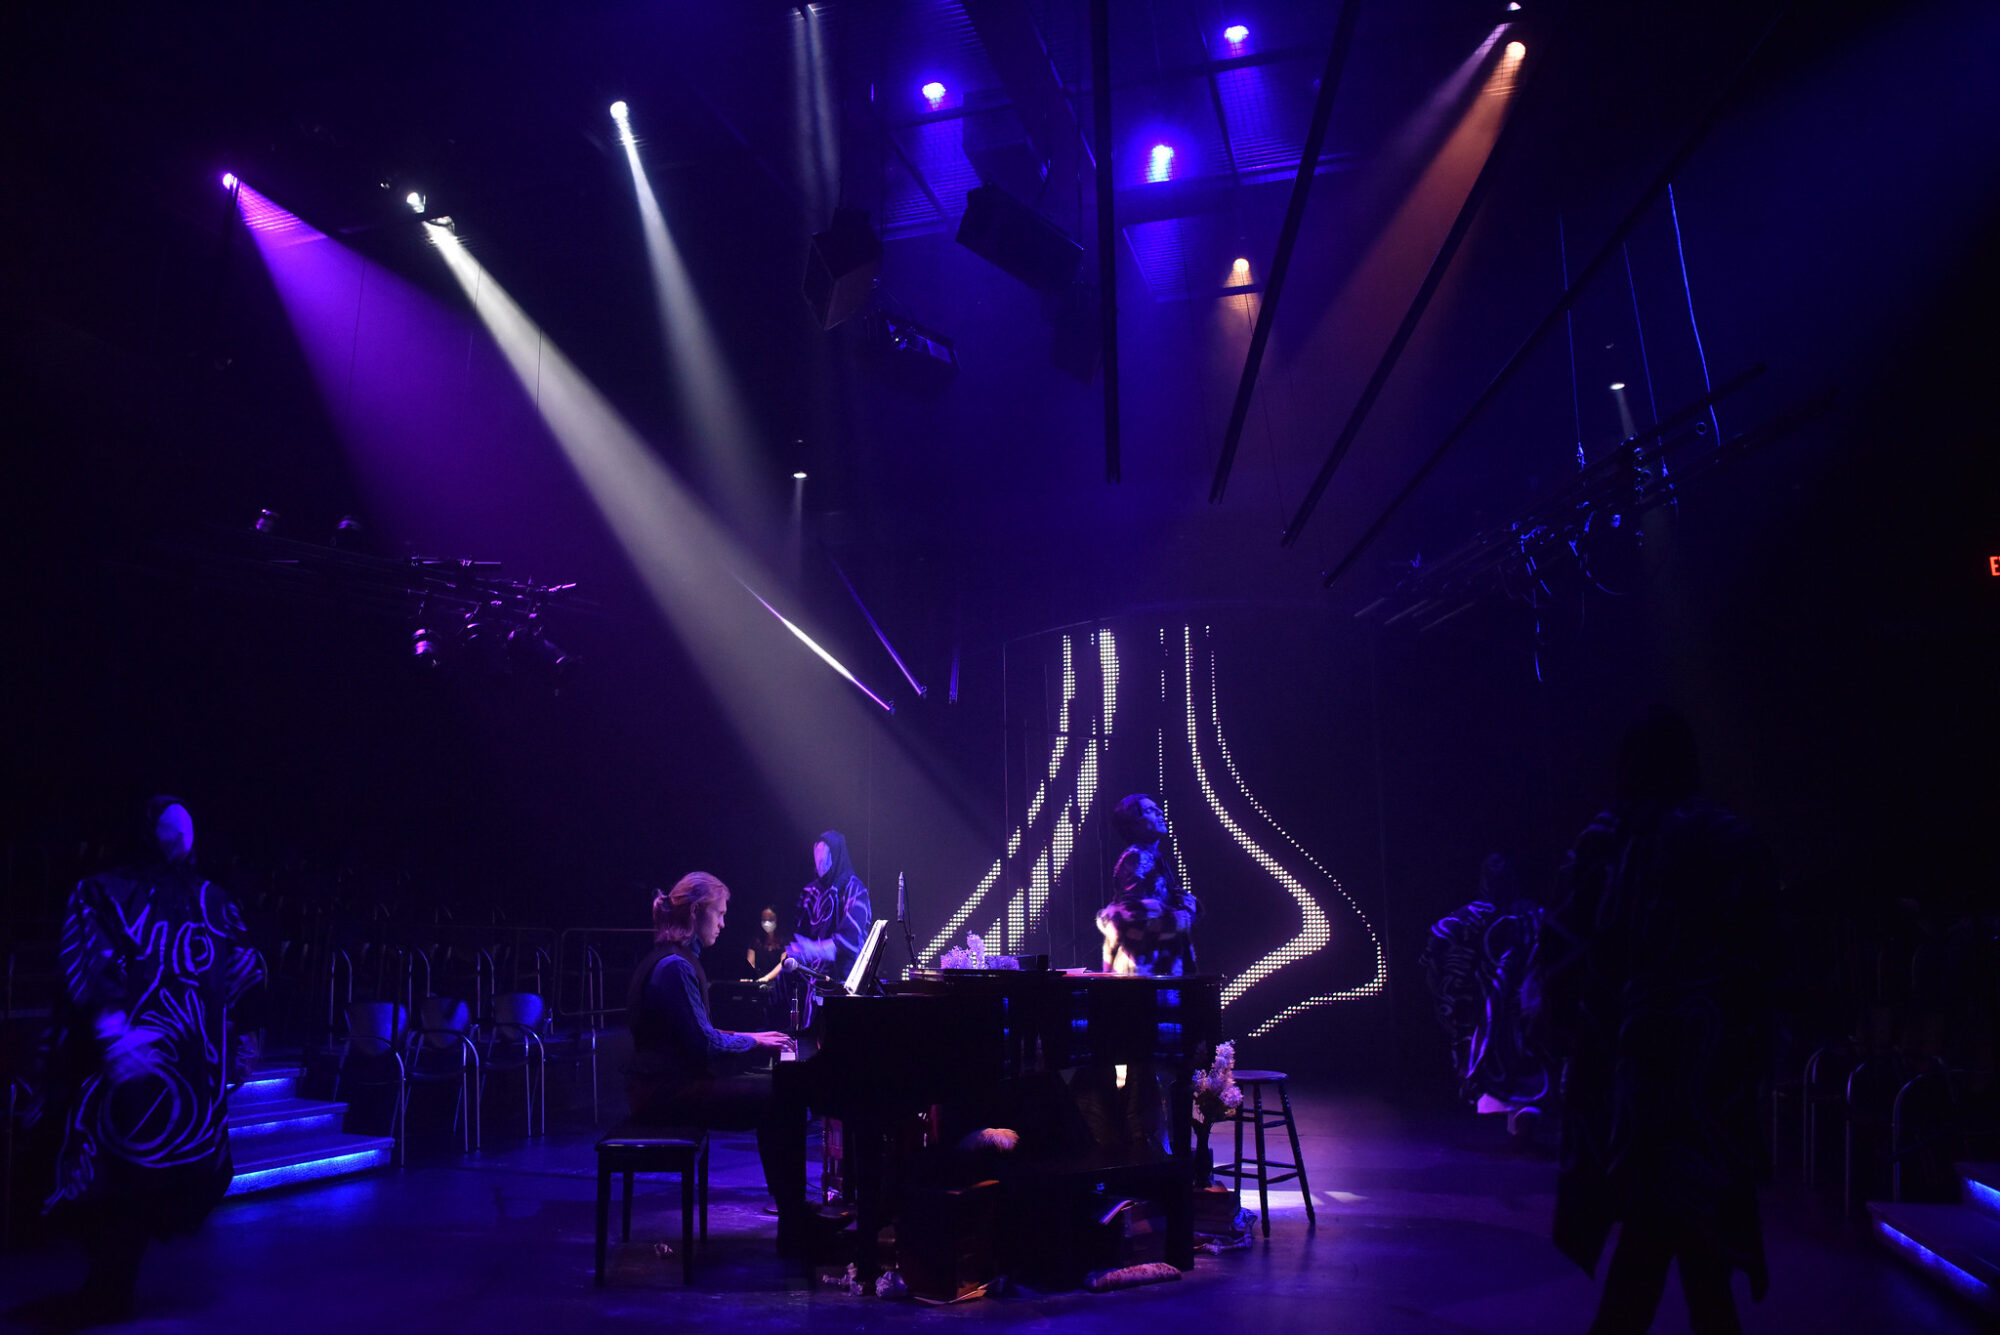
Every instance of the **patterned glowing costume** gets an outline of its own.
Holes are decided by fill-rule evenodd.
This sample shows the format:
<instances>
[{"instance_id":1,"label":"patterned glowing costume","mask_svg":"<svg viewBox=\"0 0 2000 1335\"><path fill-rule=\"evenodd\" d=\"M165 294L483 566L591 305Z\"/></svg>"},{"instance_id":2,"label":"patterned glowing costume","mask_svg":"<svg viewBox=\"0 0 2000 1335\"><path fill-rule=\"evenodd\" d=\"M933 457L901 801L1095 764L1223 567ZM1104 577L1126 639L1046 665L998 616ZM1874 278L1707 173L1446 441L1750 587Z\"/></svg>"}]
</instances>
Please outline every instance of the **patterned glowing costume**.
<instances>
[{"instance_id":1,"label":"patterned glowing costume","mask_svg":"<svg viewBox=\"0 0 2000 1335\"><path fill-rule=\"evenodd\" d=\"M228 1081L243 1079L256 1053L247 1003L264 979L262 960L247 945L243 920L225 892L195 872L189 861L156 860L81 881L71 897L59 949L66 991L48 1043L46 1079L30 1121L47 1120L56 1148L55 1181L44 1207L99 1201L114 1205L156 1237L192 1231L226 1191L232 1172L225 1125Z\"/></svg>"}]
</instances>

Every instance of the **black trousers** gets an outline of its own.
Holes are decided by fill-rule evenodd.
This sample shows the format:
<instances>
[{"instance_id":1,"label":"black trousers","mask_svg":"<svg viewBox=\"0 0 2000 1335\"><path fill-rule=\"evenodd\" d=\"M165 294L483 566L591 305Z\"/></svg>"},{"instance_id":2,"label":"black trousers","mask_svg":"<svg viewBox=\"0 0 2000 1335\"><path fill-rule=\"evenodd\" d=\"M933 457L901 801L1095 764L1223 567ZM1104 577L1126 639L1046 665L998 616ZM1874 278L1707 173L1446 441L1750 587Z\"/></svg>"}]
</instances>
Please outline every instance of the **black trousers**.
<instances>
[{"instance_id":1,"label":"black trousers","mask_svg":"<svg viewBox=\"0 0 2000 1335\"><path fill-rule=\"evenodd\" d=\"M1730 1286L1732 1267L1715 1243L1662 1220L1627 1219L1622 1226L1590 1335L1623 1335L1648 1331L1664 1291L1669 1265L1676 1261L1694 1335L1740 1335L1741 1327Z\"/></svg>"}]
</instances>

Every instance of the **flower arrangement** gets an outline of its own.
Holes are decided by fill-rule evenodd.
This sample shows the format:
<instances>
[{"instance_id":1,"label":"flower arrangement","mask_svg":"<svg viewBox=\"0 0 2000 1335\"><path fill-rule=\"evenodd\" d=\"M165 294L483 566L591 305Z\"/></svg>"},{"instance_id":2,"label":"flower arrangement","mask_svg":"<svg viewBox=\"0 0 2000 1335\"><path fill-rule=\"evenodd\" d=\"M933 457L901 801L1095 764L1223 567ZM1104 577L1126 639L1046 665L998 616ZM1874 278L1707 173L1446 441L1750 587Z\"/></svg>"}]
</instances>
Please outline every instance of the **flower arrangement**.
<instances>
[{"instance_id":1,"label":"flower arrangement","mask_svg":"<svg viewBox=\"0 0 2000 1335\"><path fill-rule=\"evenodd\" d=\"M1193 1120L1206 1131L1214 1121L1240 1108L1244 1094L1236 1084L1234 1075L1235 1053L1233 1041L1223 1041L1216 1046L1210 1066L1193 1074L1194 1098Z\"/></svg>"},{"instance_id":2,"label":"flower arrangement","mask_svg":"<svg viewBox=\"0 0 2000 1335\"><path fill-rule=\"evenodd\" d=\"M986 954L984 939L979 934L968 934L966 946L953 948L945 952L939 962L940 969L1016 969L1020 967L1018 961L1011 956L991 955Z\"/></svg>"}]
</instances>

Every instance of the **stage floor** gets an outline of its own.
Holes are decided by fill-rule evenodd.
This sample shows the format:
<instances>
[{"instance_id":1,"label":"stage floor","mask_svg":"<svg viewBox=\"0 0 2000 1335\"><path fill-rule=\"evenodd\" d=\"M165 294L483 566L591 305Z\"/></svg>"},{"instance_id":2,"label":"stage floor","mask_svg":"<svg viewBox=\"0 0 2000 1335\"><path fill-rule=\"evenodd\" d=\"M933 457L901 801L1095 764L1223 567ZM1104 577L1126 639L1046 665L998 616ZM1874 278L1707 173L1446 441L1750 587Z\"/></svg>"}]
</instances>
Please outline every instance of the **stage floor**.
<instances>
[{"instance_id":1,"label":"stage floor","mask_svg":"<svg viewBox=\"0 0 2000 1335\"><path fill-rule=\"evenodd\" d=\"M503 1096L489 1102L488 1149L466 1159L442 1130L419 1130L409 1169L225 1203L199 1238L154 1249L141 1282L142 1318L125 1329L152 1331L407 1332L705 1328L740 1335L813 1323L850 1330L907 1329L939 1323L1053 1323L1067 1331L1232 1332L1580 1332L1589 1324L1597 1290L1547 1243L1554 1171L1551 1160L1515 1149L1498 1119L1461 1114L1406 1115L1382 1103L1305 1089L1296 1095L1320 1224L1310 1234L1297 1192L1274 1192L1272 1237L1247 1251L1204 1258L1182 1282L1102 1295L1013 1296L941 1308L863 1299L805 1281L776 1262L755 1149L747 1134L721 1136L713 1154L711 1240L698 1256L695 1284L683 1288L678 1260L656 1257L653 1243L678 1236L673 1180L641 1181L631 1244L613 1244L607 1288L592 1287L593 1132L581 1125L523 1144ZM1981 1330L1975 1319L1864 1242L1825 1205L1792 1188L1765 1194L1773 1292L1752 1308L1737 1281L1747 1331ZM71 1244L53 1243L0 1258L0 1310L78 1282L82 1263ZM1655 1330L1688 1329L1677 1285L1671 1283Z\"/></svg>"}]
</instances>

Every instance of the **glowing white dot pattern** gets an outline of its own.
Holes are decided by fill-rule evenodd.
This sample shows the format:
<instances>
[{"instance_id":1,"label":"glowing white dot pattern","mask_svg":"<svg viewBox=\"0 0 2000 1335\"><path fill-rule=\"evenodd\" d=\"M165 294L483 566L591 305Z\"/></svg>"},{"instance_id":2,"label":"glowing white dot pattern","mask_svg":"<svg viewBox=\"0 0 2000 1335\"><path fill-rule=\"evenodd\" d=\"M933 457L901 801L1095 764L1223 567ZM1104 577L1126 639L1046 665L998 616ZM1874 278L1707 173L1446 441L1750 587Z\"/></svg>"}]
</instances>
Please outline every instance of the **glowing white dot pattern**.
<instances>
[{"instance_id":1,"label":"glowing white dot pattern","mask_svg":"<svg viewBox=\"0 0 2000 1335\"><path fill-rule=\"evenodd\" d=\"M1112 632L1107 629L1098 632L1097 637L1099 651L1102 688L1102 735L1107 739L1112 736L1117 703L1118 665L1115 639Z\"/></svg>"},{"instance_id":2,"label":"glowing white dot pattern","mask_svg":"<svg viewBox=\"0 0 2000 1335\"><path fill-rule=\"evenodd\" d=\"M1250 989L1329 946L1334 936L1327 914L1302 877L1286 867L1226 807L1217 782L1223 779L1265 826L1347 905L1367 937L1375 965L1370 979L1359 986L1318 994L1290 1004L1248 1029L1251 1037L1263 1036L1291 1018L1325 1005L1380 995L1387 987L1386 955L1378 934L1351 895L1259 802L1238 772L1221 728L1216 653L1208 648L1208 725L1222 769L1212 778L1205 756L1196 689L1192 627L1182 627L1180 682L1187 728L1188 761L1207 806L1239 848L1297 904L1302 918L1299 933L1224 985L1224 1006L1239 1002ZM1027 887L1012 889L986 936L989 951L1022 950L1042 922L1056 885L1069 865L1098 790L1100 750L1114 720L1118 670L1116 642L1109 630L1094 634L1102 694L1100 708L1076 753L1066 745L1078 687L1073 638L1063 637L1063 690L1047 783L1040 784L1023 826L1009 833L1008 857L1018 854L1030 837L1047 840L1036 856ZM961 931L999 886L1003 863L995 862L922 956L929 961L957 942ZM1167 729L1155 732L1157 792L1170 834L1175 826L1167 795ZM1053 803L1056 814L1045 837L1033 829L1050 805L1067 759L1079 754L1072 794ZM1169 705L1170 640L1162 627L1161 700ZM1171 845L1184 886L1193 887L1178 838ZM1204 626L1204 642L1211 640L1212 629Z\"/></svg>"},{"instance_id":3,"label":"glowing white dot pattern","mask_svg":"<svg viewBox=\"0 0 2000 1335\"><path fill-rule=\"evenodd\" d=\"M998 881L1002 870L1002 865L997 859L978 884L972 895L964 902L937 937L922 953L923 960L934 960L944 950L956 942L958 935L982 901Z\"/></svg>"},{"instance_id":4,"label":"glowing white dot pattern","mask_svg":"<svg viewBox=\"0 0 2000 1335\"><path fill-rule=\"evenodd\" d=\"M1046 844L1036 858L1027 889L1015 888L988 938L989 951L1000 953L1001 921L1007 926L1006 946L1019 952L1041 923L1056 882L1064 873L1075 848L1075 833L1087 819L1098 788L1099 718L1093 716L1080 753L1073 793L1057 804L1057 815ZM1009 833L1007 857L1016 856L1040 819L1072 749L1068 746L1073 704L1079 692L1073 637L1062 637L1062 692L1047 781L1038 785L1022 826ZM997 861L920 957L929 963L957 942L959 933L999 883L1003 866ZM1115 709L1116 678L1115 644L1107 646L1109 631L1093 635L1101 671L1108 662L1111 675L1101 681L1106 711Z\"/></svg>"},{"instance_id":5,"label":"glowing white dot pattern","mask_svg":"<svg viewBox=\"0 0 2000 1335\"><path fill-rule=\"evenodd\" d=\"M1209 777L1203 761L1193 691L1192 627L1183 627L1183 673L1189 746L1195 778L1212 813L1247 855L1274 879L1297 902L1303 918L1299 934L1290 942L1270 953L1225 985L1222 996L1225 1008L1261 979L1325 947L1332 939L1326 915L1303 884L1248 834L1224 806Z\"/></svg>"},{"instance_id":6,"label":"glowing white dot pattern","mask_svg":"<svg viewBox=\"0 0 2000 1335\"><path fill-rule=\"evenodd\" d=\"M1236 769L1220 724L1216 658L1212 647L1208 655L1210 719L1217 747L1230 778L1237 790L1261 819L1314 868L1346 903L1362 926L1369 940L1374 966L1370 979L1357 987L1319 994L1289 1006L1250 1030L1252 1037L1265 1035L1285 1020L1311 1009L1336 1002L1376 996L1385 991L1387 983L1386 953L1380 938L1360 906L1339 881L1263 808ZM1246 973L1235 995L1241 995L1241 991L1258 980ZM1257 966L1283 955L1293 947L1288 946L1273 956L1269 956ZM1195 749L1198 778L1201 774L1198 744ZM1293 961L1303 955L1283 959L1277 968ZM1191 725L1190 734L1191 744L1196 740L1195 731ZM1208 783L1203 779L1204 793L1209 793ZM1232 997L1225 991L1225 1004ZM1190 719L1192 723L1193 709L1190 701ZM1319 918L1324 922L1322 911ZM1190 651L1190 673L1192 656Z\"/></svg>"}]
</instances>

